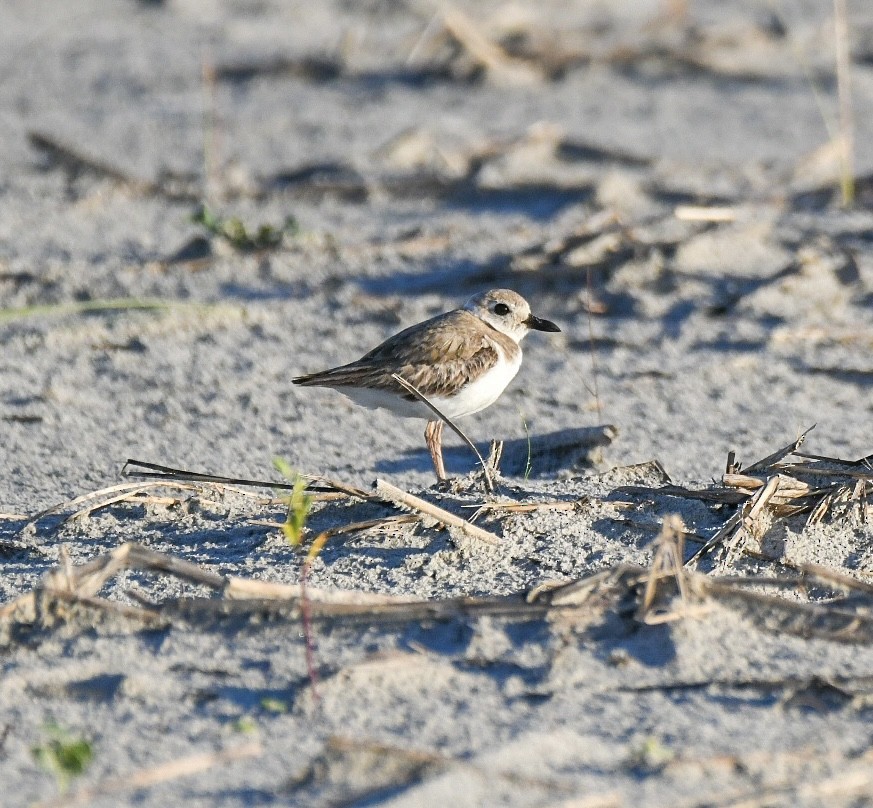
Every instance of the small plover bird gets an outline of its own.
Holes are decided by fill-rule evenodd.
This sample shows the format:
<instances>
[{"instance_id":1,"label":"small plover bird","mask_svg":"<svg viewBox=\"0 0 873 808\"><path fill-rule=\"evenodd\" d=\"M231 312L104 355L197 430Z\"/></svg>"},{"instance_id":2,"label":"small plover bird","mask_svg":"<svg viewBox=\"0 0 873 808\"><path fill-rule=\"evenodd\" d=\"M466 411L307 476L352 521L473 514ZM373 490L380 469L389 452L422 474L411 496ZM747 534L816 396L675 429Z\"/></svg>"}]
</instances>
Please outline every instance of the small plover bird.
<instances>
[{"instance_id":1,"label":"small plover bird","mask_svg":"<svg viewBox=\"0 0 873 808\"><path fill-rule=\"evenodd\" d=\"M514 291L497 288L474 296L461 308L439 315L399 332L353 363L292 379L295 385L333 387L355 402L369 408L384 408L399 416L428 419L425 438L439 481L446 478L440 442L444 423L418 398L400 385L391 375L397 374L416 389L445 416L452 420L478 412L493 404L518 372L522 358L520 343L530 330L560 332L558 325L533 315L526 300Z\"/></svg>"}]
</instances>

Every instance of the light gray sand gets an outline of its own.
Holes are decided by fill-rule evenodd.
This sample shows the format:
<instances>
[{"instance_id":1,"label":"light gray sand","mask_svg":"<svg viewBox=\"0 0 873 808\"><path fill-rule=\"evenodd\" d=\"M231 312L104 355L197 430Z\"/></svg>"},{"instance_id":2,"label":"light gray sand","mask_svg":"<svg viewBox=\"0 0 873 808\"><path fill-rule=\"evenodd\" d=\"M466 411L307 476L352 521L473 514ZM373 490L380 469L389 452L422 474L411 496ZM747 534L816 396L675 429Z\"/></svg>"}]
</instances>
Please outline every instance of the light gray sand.
<instances>
[{"instance_id":1,"label":"light gray sand","mask_svg":"<svg viewBox=\"0 0 873 808\"><path fill-rule=\"evenodd\" d=\"M690 530L709 537L729 514L689 500L664 496L623 508L609 499L621 485L661 482L651 472L611 469L658 459L675 481L702 485L721 474L730 449L748 464L817 424L805 448L850 459L870 453L873 235L873 14L867 2L850 2L859 208L839 210L823 114L837 115L830 2L740 3L699 2L671 18L666 4L481 3L468 12L482 31L559 74L518 84L498 70L471 82L472 59L444 38L431 6L404 3L109 3L86 0L68 8L43 1L0 5L0 304L23 311L0 319L0 456L4 603L31 589L66 551L76 564L133 540L226 574L296 583L301 563L276 530L255 522L282 519L282 509L248 498L194 496L181 507L121 505L66 525L49 516L21 534L28 516L117 481L126 457L236 476L273 477L271 458L367 488L377 475L456 511L483 498L471 483L453 495L436 492L419 424L357 409L333 392L294 388L291 377L352 359L400 328L458 304L483 287L515 287L564 332L528 338L522 372L496 406L462 424L476 441L515 440L516 466L501 493L515 499L597 499L577 512L540 512L484 523L504 537L496 549L436 529L410 528L331 541L313 567L311 585L430 598L521 593L546 580L581 577L622 562L648 565L662 516L680 510ZM162 631L76 613L57 627L7 632L0 659L0 803L18 806L54 797L58 784L32 760L50 721L91 740L95 758L74 789L178 759L259 741L259 755L139 790L125 789L86 801L94 805L728 805L859 805L873 800L870 728L870 646L804 638L768 628L714 602L705 615L664 626L643 626L618 609L585 626L489 617L382 625L318 624L315 631L319 702L312 692L299 619L179 619ZM851 516L804 530L802 519L775 528L767 542L785 562L818 562L862 577L873 572L870 526ZM240 253L215 236L203 261L173 260L203 229L190 220L206 184L216 212L240 216L251 229L296 217L301 232L262 254ZM516 462L530 430L535 448L551 433L606 424L617 427L617 439L592 455L537 460L525 481ZM133 585L154 601L207 592L161 577L125 572L100 592L122 602ZM312 532L390 513L379 505L333 503L312 515ZM169 310L63 313L65 304L127 298L170 302ZM125 175L66 166L31 136L50 139ZM735 220L714 224L677 218L677 204L729 206ZM474 463L447 430L449 470L463 476Z\"/></svg>"}]
</instances>

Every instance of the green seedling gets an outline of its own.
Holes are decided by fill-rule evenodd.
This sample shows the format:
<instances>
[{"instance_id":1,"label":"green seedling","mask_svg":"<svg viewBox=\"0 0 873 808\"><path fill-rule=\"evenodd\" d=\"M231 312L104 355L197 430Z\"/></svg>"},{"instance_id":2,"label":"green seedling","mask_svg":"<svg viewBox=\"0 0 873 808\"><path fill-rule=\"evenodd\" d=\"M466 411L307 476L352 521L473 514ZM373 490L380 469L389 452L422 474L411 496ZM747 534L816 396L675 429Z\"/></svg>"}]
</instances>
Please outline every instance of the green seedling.
<instances>
[{"instance_id":1,"label":"green seedling","mask_svg":"<svg viewBox=\"0 0 873 808\"><path fill-rule=\"evenodd\" d=\"M236 249L242 252L251 252L279 247L285 236L293 236L299 234L299 225L295 217L289 215L280 227L266 224L259 225L255 231L250 231L238 217L222 217L203 204L192 215L192 221L201 225L209 232L224 239Z\"/></svg>"},{"instance_id":2,"label":"green seedling","mask_svg":"<svg viewBox=\"0 0 873 808\"><path fill-rule=\"evenodd\" d=\"M657 738L650 736L643 739L632 747L628 759L628 764L633 768L648 772L656 772L668 765L676 756L674 751L664 744Z\"/></svg>"},{"instance_id":3,"label":"green seedling","mask_svg":"<svg viewBox=\"0 0 873 808\"><path fill-rule=\"evenodd\" d=\"M275 714L284 714L288 712L290 704L287 701L273 697L265 697L260 700L260 706L264 711Z\"/></svg>"},{"instance_id":4,"label":"green seedling","mask_svg":"<svg viewBox=\"0 0 873 808\"><path fill-rule=\"evenodd\" d=\"M301 545L306 522L313 500L306 492L307 481L304 477L292 469L288 463L281 458L274 458L274 466L292 485L292 491L285 499L288 506L286 519L282 526L283 533L291 546L296 548ZM315 538L301 567L301 609L305 641L307 669L315 698L319 698L317 689L318 675L315 660L315 649L312 630L311 607L306 591L307 576L312 562L319 554L330 535L330 531L324 531ZM262 707L268 709L262 700Z\"/></svg>"},{"instance_id":5,"label":"green seedling","mask_svg":"<svg viewBox=\"0 0 873 808\"><path fill-rule=\"evenodd\" d=\"M288 463L282 458L274 458L274 466L293 486L292 491L284 499L288 506L286 519L282 526L283 533L290 545L297 548L302 542L305 526L312 504L312 497L306 493L307 482L304 477L292 469Z\"/></svg>"},{"instance_id":6,"label":"green seedling","mask_svg":"<svg viewBox=\"0 0 873 808\"><path fill-rule=\"evenodd\" d=\"M91 743L84 738L73 736L56 724L52 723L44 726L44 731L48 736L47 741L31 748L32 756L41 767L55 776L59 789L62 793L66 792L72 780L84 773L93 758L93 749Z\"/></svg>"},{"instance_id":7,"label":"green seedling","mask_svg":"<svg viewBox=\"0 0 873 808\"><path fill-rule=\"evenodd\" d=\"M240 716L232 725L233 732L234 731L244 735L251 735L257 733L258 729L256 721L251 716Z\"/></svg>"}]
</instances>

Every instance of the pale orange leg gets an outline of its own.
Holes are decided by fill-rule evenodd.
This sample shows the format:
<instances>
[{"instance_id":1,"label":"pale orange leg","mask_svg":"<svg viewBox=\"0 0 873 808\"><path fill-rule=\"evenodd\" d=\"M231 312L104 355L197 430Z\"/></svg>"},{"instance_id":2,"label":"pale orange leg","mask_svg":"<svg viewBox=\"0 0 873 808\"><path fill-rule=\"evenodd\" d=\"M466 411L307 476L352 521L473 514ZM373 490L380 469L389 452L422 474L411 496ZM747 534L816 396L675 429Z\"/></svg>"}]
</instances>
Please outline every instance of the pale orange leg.
<instances>
[{"instance_id":1,"label":"pale orange leg","mask_svg":"<svg viewBox=\"0 0 873 808\"><path fill-rule=\"evenodd\" d=\"M441 443L441 439L444 423L442 420L428 421L425 433L425 440L431 455L436 475L439 481L446 480L446 475L442 456Z\"/></svg>"}]
</instances>

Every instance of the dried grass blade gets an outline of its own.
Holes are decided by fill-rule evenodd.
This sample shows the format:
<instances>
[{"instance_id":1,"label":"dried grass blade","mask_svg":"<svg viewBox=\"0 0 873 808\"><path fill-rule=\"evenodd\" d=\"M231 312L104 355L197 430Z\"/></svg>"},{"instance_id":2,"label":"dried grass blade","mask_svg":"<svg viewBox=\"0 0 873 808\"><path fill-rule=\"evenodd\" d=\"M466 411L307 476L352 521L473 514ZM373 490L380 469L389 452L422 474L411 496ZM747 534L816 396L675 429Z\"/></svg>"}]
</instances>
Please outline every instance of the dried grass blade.
<instances>
[{"instance_id":1,"label":"dried grass blade","mask_svg":"<svg viewBox=\"0 0 873 808\"><path fill-rule=\"evenodd\" d=\"M222 485L230 485L288 490L293 490L293 483L284 483L273 481L230 477L190 471L139 460L128 458L121 470L122 476L134 476L144 478L169 481L177 481L211 483ZM333 484L326 484L322 487L316 486L307 486L307 490L322 492L330 492L342 489ZM302 475L308 480L325 480L311 475ZM139 471L128 467L137 467L146 471Z\"/></svg>"},{"instance_id":2,"label":"dried grass blade","mask_svg":"<svg viewBox=\"0 0 873 808\"><path fill-rule=\"evenodd\" d=\"M808 528L817 524L824 518L832 505L834 500L834 492L829 492L824 495L813 508L805 523L805 527Z\"/></svg>"},{"instance_id":3,"label":"dried grass blade","mask_svg":"<svg viewBox=\"0 0 873 808\"><path fill-rule=\"evenodd\" d=\"M772 468L773 465L781 460L788 455L795 453L803 443L808 435L815 427L815 424L801 434L794 442L783 447L762 459L752 464L744 470L744 474L750 474L756 472L764 472Z\"/></svg>"}]
</instances>

